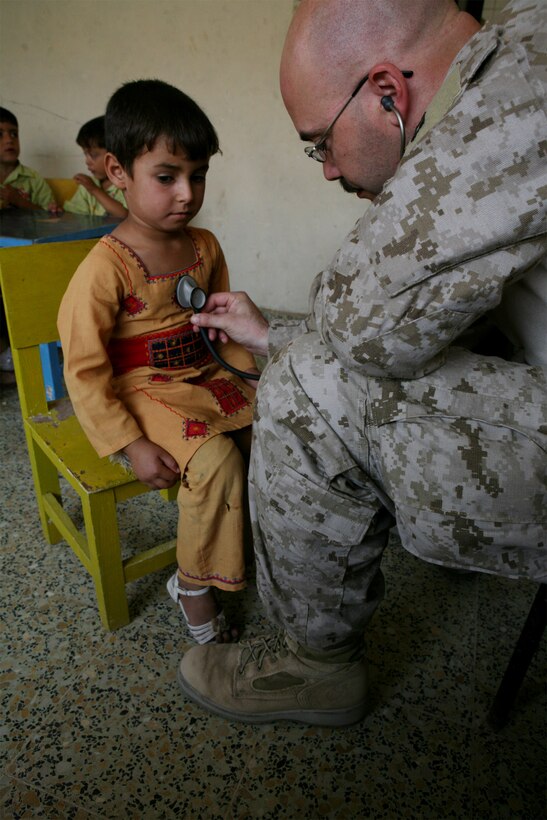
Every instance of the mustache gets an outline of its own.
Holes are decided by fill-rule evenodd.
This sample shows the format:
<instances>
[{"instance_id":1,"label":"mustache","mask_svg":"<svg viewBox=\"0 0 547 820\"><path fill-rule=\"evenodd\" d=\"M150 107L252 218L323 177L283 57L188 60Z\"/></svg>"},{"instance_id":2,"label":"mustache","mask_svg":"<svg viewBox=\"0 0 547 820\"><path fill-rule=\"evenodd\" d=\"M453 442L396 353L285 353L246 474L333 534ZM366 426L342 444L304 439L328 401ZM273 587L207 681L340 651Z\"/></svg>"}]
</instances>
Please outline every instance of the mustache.
<instances>
[{"instance_id":1,"label":"mustache","mask_svg":"<svg viewBox=\"0 0 547 820\"><path fill-rule=\"evenodd\" d=\"M361 190L360 188L353 185L347 181L344 177L340 177L339 182L344 191L351 194L354 194Z\"/></svg>"}]
</instances>

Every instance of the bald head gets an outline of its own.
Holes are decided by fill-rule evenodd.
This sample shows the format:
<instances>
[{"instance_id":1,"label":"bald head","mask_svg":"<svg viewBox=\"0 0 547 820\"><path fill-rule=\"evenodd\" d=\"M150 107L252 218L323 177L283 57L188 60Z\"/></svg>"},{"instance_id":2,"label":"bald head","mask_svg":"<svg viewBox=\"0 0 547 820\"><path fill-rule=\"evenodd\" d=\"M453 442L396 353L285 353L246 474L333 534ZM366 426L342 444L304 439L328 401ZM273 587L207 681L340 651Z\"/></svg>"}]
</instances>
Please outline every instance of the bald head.
<instances>
[{"instance_id":1,"label":"bald head","mask_svg":"<svg viewBox=\"0 0 547 820\"><path fill-rule=\"evenodd\" d=\"M293 90L308 84L308 92L313 93L312 82L323 96L340 99L362 75L376 63L387 62L414 70L417 82L413 87L433 94L440 85L453 58L465 42L480 26L473 18L459 10L454 0L302 0L293 17L287 35L281 61L280 77L282 93L290 113Z\"/></svg>"},{"instance_id":2,"label":"bald head","mask_svg":"<svg viewBox=\"0 0 547 820\"><path fill-rule=\"evenodd\" d=\"M280 75L281 91L287 110L302 140L314 143L324 140L323 174L328 180L340 179L345 189L373 199L396 170L401 154L401 140L412 134L444 80L454 57L480 26L474 18L459 9L454 0L302 0L289 27L281 62ZM385 109L383 99L389 99L393 109Z\"/></svg>"},{"instance_id":3,"label":"bald head","mask_svg":"<svg viewBox=\"0 0 547 820\"><path fill-rule=\"evenodd\" d=\"M459 13L454 0L354 0L303 0L295 13L287 35L281 65L282 79L287 68L294 64L303 65L313 60L317 73L331 76L341 71L346 73L349 65L357 63L362 67L380 61L400 62L423 49L429 50L448 20Z\"/></svg>"}]
</instances>

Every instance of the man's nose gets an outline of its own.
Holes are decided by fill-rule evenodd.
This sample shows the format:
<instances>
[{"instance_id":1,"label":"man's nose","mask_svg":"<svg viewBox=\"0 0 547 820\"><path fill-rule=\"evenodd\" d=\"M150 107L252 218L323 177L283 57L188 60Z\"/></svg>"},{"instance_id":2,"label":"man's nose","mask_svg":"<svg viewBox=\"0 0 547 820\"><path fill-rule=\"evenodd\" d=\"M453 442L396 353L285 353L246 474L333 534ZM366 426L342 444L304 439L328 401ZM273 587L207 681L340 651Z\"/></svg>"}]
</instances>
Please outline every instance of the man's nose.
<instances>
[{"instance_id":1,"label":"man's nose","mask_svg":"<svg viewBox=\"0 0 547 820\"><path fill-rule=\"evenodd\" d=\"M323 175L327 181L333 181L339 179L342 175L340 171L337 166L327 157L326 161L322 165Z\"/></svg>"}]
</instances>

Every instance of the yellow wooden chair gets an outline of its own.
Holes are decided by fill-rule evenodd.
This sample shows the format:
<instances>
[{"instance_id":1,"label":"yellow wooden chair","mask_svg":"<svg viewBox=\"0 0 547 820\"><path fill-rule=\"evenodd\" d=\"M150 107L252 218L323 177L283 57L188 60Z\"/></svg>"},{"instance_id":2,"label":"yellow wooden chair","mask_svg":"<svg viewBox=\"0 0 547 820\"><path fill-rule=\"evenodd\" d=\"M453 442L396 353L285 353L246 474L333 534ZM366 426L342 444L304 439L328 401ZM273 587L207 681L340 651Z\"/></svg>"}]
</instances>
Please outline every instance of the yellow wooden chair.
<instances>
[{"instance_id":1,"label":"yellow wooden chair","mask_svg":"<svg viewBox=\"0 0 547 820\"><path fill-rule=\"evenodd\" d=\"M65 201L71 198L75 193L78 187L78 183L73 178L47 178L45 180L52 190L58 205L62 207Z\"/></svg>"},{"instance_id":2,"label":"yellow wooden chair","mask_svg":"<svg viewBox=\"0 0 547 820\"><path fill-rule=\"evenodd\" d=\"M69 399L47 403L41 368L39 344L58 339L56 320L61 298L74 271L97 240L85 240L0 249L0 277L23 420L44 536L51 545L65 539L93 578L100 615L105 628L112 630L127 624L130 620L125 584L175 562L175 538L122 560L116 510L117 503L151 490L119 466L98 457L88 441L73 412ZM84 529L80 531L64 509L62 503L59 475L63 476L78 494L83 511ZM166 498L175 498L177 487L161 493Z\"/></svg>"}]
</instances>

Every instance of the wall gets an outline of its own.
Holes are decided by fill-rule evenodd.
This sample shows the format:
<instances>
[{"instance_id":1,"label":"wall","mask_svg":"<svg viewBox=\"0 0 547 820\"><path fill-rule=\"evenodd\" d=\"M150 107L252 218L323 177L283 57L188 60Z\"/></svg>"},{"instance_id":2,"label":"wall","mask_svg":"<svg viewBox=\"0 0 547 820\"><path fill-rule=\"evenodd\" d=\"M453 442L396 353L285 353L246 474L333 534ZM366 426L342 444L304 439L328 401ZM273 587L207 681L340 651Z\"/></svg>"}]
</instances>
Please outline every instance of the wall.
<instances>
[{"instance_id":1,"label":"wall","mask_svg":"<svg viewBox=\"0 0 547 820\"><path fill-rule=\"evenodd\" d=\"M156 77L181 87L201 104L214 123L220 137L223 154L212 159L205 205L195 224L211 227L222 243L230 266L233 289L247 289L259 304L275 309L306 310L308 287L315 273L328 263L342 239L366 205L342 192L338 185L325 183L319 165L308 160L281 100L278 85L279 57L294 5L293 0L0 0L0 104L14 112L20 122L22 161L47 176L68 176L85 169L75 137L81 123L102 113L110 94L125 80Z\"/></svg>"}]
</instances>

